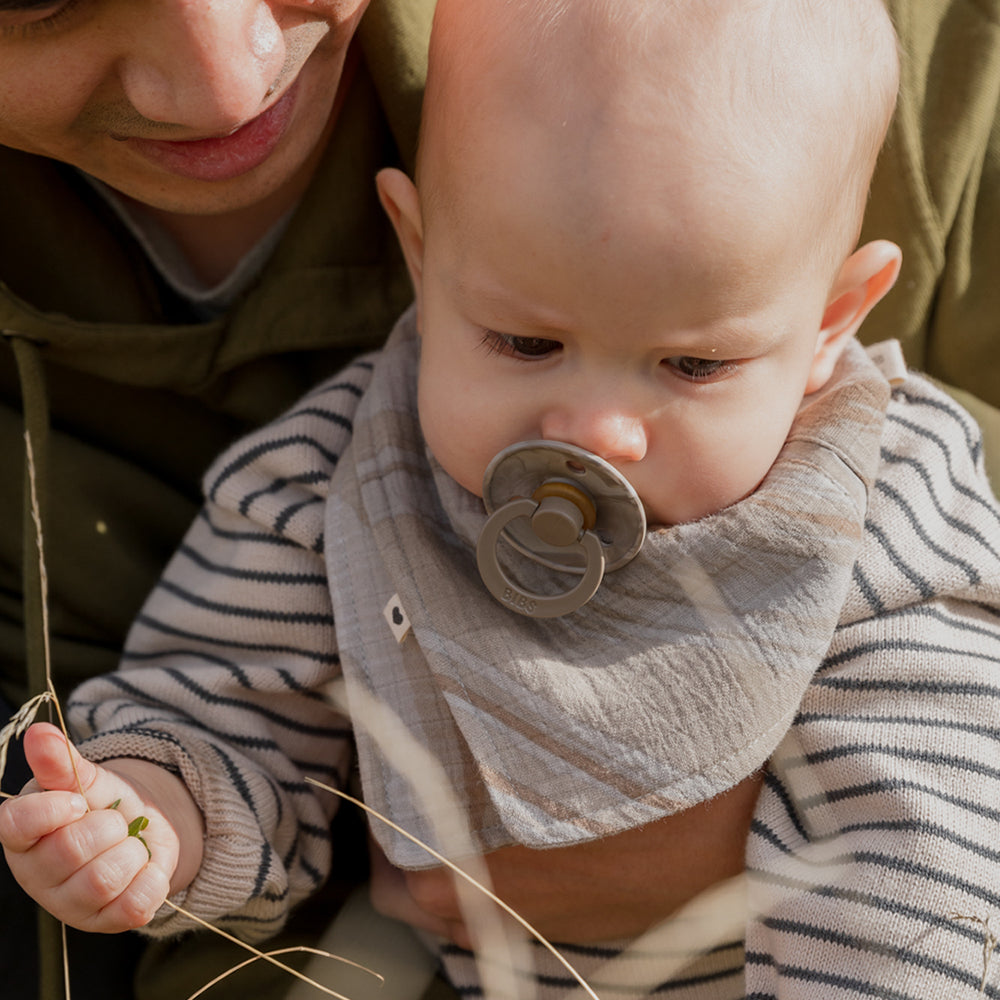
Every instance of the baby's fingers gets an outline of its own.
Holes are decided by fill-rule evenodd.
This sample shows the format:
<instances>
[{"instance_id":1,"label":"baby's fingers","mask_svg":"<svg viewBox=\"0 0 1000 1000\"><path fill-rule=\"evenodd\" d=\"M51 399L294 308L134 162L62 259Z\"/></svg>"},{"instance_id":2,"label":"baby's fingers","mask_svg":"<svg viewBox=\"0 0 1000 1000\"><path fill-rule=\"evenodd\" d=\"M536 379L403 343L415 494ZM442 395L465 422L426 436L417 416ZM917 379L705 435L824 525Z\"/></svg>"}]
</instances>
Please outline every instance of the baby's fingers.
<instances>
[{"instance_id":1,"label":"baby's fingers","mask_svg":"<svg viewBox=\"0 0 1000 1000\"><path fill-rule=\"evenodd\" d=\"M88 932L118 932L142 926L151 919L168 894L169 880L158 865L149 861L149 856L142 844L135 837L129 837L102 853L75 872L59 886L53 888L47 899L40 900L44 906L69 925Z\"/></svg>"},{"instance_id":2,"label":"baby's fingers","mask_svg":"<svg viewBox=\"0 0 1000 1000\"><path fill-rule=\"evenodd\" d=\"M50 793L28 795L6 801L0 808L0 842L6 851L21 854L32 849L40 839L57 830L82 818L87 813L87 803L81 795L71 792L48 792Z\"/></svg>"},{"instance_id":3,"label":"baby's fingers","mask_svg":"<svg viewBox=\"0 0 1000 1000\"><path fill-rule=\"evenodd\" d=\"M148 850L138 838L129 836L124 818L114 810L95 810L69 825L60 827L36 841L35 845L21 854L8 852L10 868L16 879L38 903L68 925L91 932L117 932L134 928L149 921L167 894L169 885L167 877L158 865L150 863Z\"/></svg>"},{"instance_id":4,"label":"baby's fingers","mask_svg":"<svg viewBox=\"0 0 1000 1000\"><path fill-rule=\"evenodd\" d=\"M12 872L25 889L38 898L37 894L63 885L77 873L100 861L101 857L121 845L127 838L126 822L121 815L111 810L89 811L76 821L59 827L37 840L34 845L22 854L8 857ZM100 865L92 873L99 879ZM47 798L51 793L45 793L34 797ZM149 855L143 850L140 856L145 860ZM105 898L99 905L107 903ZM137 841L135 846L142 847Z\"/></svg>"},{"instance_id":5,"label":"baby's fingers","mask_svg":"<svg viewBox=\"0 0 1000 1000\"><path fill-rule=\"evenodd\" d=\"M73 925L82 930L99 933L116 933L141 927L150 922L169 894L169 878L155 862L151 862L146 859L125 889L116 895L105 907ZM134 838L130 838L133 844L138 843Z\"/></svg>"}]
</instances>

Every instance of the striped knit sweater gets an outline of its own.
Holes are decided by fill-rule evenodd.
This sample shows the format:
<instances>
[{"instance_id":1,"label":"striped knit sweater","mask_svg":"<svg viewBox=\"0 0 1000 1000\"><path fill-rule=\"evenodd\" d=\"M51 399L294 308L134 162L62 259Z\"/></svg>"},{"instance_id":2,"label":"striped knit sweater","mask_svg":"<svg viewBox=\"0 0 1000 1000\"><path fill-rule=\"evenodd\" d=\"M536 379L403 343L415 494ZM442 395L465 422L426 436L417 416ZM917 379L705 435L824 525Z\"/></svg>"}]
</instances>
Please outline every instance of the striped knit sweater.
<instances>
[{"instance_id":1,"label":"striped knit sweater","mask_svg":"<svg viewBox=\"0 0 1000 1000\"><path fill-rule=\"evenodd\" d=\"M833 646L815 673L793 725L769 764L747 847L748 879L705 924L700 957L676 962L666 983L656 963L679 952L676 939L621 960L612 971L598 971L626 942L563 951L605 998L642 994L641 983L681 1000L865 997L890 999L1000 997L1000 972L990 963L988 918L1000 907L1000 512L983 475L978 430L963 411L925 380L913 374L891 395L882 442L882 468L869 504L865 536ZM205 506L132 629L121 670L83 685L70 702L71 723L94 761L127 755L158 762L182 776L206 816L205 860L197 877L178 903L248 939L262 939L279 929L290 907L319 886L330 862L329 822L336 800L304 783L306 775L342 787L354 762L349 720L335 713L321 692L340 672L323 553L324 506L332 470L351 437L351 416L371 377L372 356L317 388L284 417L233 447L207 473ZM533 982L542 997L561 995L574 984L539 948ZM446 968L463 993L479 989L470 955L446 947ZM163 936L185 929L184 918L165 910L147 930Z\"/></svg>"}]
</instances>

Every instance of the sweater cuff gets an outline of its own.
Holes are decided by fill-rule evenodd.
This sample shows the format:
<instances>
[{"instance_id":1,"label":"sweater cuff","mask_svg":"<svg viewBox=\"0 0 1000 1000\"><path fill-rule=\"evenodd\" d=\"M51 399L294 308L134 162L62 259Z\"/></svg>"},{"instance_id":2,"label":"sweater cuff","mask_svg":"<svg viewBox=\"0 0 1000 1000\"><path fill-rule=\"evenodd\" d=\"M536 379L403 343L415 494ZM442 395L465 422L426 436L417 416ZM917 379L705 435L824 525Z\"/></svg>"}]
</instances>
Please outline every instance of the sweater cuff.
<instances>
[{"instance_id":1,"label":"sweater cuff","mask_svg":"<svg viewBox=\"0 0 1000 1000\"><path fill-rule=\"evenodd\" d=\"M270 797L265 779L254 773L241 770L241 778L246 786L242 792L223 763L220 752L209 742L184 734L183 742L171 732L134 730L96 736L79 743L79 749L89 760L99 764L115 758L132 758L154 763L182 779L202 813L204 824L203 863L188 888L170 897L170 902L211 923L221 925L247 939L260 940L279 931L287 914L288 880L283 866L274 854L248 802ZM160 939L196 928L201 925L165 904L141 933Z\"/></svg>"}]
</instances>

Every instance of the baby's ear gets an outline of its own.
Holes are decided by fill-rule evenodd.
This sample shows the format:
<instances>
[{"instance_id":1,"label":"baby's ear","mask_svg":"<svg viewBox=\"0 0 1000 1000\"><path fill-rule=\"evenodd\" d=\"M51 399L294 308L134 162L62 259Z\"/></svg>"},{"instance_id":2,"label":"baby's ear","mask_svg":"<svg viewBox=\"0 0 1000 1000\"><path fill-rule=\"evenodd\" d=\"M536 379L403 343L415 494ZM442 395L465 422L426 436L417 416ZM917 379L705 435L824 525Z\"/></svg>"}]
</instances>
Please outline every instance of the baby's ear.
<instances>
[{"instance_id":1,"label":"baby's ear","mask_svg":"<svg viewBox=\"0 0 1000 1000\"><path fill-rule=\"evenodd\" d=\"M857 332L870 311L894 285L901 267L901 252L898 246L888 241L881 240L868 243L859 248L845 261L832 287L819 332L816 350L806 389L807 394L816 391L828 381L845 346Z\"/></svg>"},{"instance_id":2,"label":"baby's ear","mask_svg":"<svg viewBox=\"0 0 1000 1000\"><path fill-rule=\"evenodd\" d=\"M379 198L394 228L408 268L413 286L419 315L421 301L423 244L422 221L419 198L416 187L407 175L395 168L385 168L376 174L376 182Z\"/></svg>"}]
</instances>

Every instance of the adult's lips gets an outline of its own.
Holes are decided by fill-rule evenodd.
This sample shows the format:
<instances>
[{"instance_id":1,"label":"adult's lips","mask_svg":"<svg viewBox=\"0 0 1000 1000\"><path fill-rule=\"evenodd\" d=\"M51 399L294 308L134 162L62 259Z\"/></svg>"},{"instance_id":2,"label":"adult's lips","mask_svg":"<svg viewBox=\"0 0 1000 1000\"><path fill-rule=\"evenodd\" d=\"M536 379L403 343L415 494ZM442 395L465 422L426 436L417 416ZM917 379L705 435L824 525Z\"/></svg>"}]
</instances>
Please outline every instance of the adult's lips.
<instances>
[{"instance_id":1,"label":"adult's lips","mask_svg":"<svg viewBox=\"0 0 1000 1000\"><path fill-rule=\"evenodd\" d=\"M265 111L228 135L190 140L163 140L139 138L128 138L124 140L130 147L166 171L189 179L207 181L224 181L247 173L267 160L274 151L284 134L293 111L298 87L297 83L291 86L281 98Z\"/></svg>"}]
</instances>

